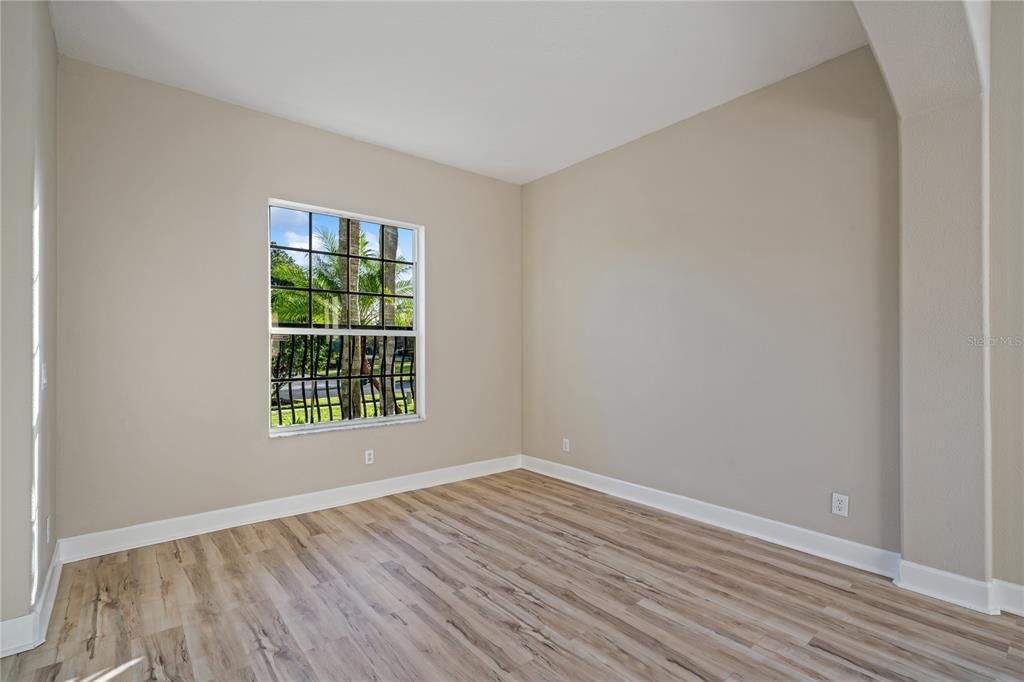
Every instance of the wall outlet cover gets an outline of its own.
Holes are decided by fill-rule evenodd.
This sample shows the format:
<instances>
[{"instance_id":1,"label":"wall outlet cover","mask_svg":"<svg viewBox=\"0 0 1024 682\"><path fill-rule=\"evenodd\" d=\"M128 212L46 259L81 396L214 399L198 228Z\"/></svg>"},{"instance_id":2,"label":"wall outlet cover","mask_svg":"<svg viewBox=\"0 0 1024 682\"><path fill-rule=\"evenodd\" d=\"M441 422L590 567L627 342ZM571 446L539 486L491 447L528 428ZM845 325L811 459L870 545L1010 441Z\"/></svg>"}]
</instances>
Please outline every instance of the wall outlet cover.
<instances>
[{"instance_id":1,"label":"wall outlet cover","mask_svg":"<svg viewBox=\"0 0 1024 682\"><path fill-rule=\"evenodd\" d=\"M844 517L848 517L849 513L849 499L848 495L834 492L832 494L831 512L832 514Z\"/></svg>"}]
</instances>

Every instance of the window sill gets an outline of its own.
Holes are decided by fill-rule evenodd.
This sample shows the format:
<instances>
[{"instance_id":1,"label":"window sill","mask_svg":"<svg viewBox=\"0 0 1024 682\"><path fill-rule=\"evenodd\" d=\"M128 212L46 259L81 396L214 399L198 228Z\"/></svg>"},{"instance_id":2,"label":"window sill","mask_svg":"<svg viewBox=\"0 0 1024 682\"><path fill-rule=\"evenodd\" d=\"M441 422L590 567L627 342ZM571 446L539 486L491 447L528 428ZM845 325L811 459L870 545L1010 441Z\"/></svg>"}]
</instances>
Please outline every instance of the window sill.
<instances>
[{"instance_id":1,"label":"window sill","mask_svg":"<svg viewBox=\"0 0 1024 682\"><path fill-rule=\"evenodd\" d=\"M339 423L289 426L272 429L268 434L270 438L281 438L308 434L391 426L416 423L425 421L426 417L419 415L404 415L396 417L386 417L367 422L355 423Z\"/></svg>"}]
</instances>

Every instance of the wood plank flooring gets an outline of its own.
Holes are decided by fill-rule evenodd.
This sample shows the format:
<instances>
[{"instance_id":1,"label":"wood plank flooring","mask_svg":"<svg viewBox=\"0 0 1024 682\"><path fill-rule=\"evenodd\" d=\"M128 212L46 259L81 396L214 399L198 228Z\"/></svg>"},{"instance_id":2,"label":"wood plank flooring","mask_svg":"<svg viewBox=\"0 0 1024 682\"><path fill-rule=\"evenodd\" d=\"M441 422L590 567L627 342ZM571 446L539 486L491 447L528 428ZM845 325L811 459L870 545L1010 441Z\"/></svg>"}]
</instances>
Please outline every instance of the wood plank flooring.
<instances>
[{"instance_id":1,"label":"wood plank flooring","mask_svg":"<svg viewBox=\"0 0 1024 682\"><path fill-rule=\"evenodd\" d=\"M246 526L65 565L45 646L2 660L3 680L590 680L659 679L714 680L833 679L956 680L1024 679L1024 618L985 616L897 589L880 577L520 470L304 515Z\"/></svg>"}]
</instances>

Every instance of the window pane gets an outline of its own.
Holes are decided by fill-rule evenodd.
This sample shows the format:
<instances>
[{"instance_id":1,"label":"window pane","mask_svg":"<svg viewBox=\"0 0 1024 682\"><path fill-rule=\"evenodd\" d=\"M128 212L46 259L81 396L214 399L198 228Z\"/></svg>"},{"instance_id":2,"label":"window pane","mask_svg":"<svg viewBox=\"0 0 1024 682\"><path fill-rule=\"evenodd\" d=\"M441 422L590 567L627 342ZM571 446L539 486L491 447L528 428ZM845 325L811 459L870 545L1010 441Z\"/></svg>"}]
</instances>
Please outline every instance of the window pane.
<instances>
[{"instance_id":1,"label":"window pane","mask_svg":"<svg viewBox=\"0 0 1024 682\"><path fill-rule=\"evenodd\" d=\"M415 352L415 337L390 337L386 373L390 375L412 375L416 373Z\"/></svg>"},{"instance_id":2,"label":"window pane","mask_svg":"<svg viewBox=\"0 0 1024 682\"><path fill-rule=\"evenodd\" d=\"M358 264L358 275L356 285L357 292L365 293L381 293L381 262L377 261L360 258L361 259L351 259Z\"/></svg>"},{"instance_id":3,"label":"window pane","mask_svg":"<svg viewBox=\"0 0 1024 682\"><path fill-rule=\"evenodd\" d=\"M382 229L383 239L383 252L382 257L387 260L400 260L412 263L415 259L415 231L410 229L384 225Z\"/></svg>"},{"instance_id":4,"label":"window pane","mask_svg":"<svg viewBox=\"0 0 1024 682\"><path fill-rule=\"evenodd\" d=\"M395 376L386 378L386 389L390 392L388 403L393 409L393 414L411 414L415 413L415 377L411 376Z\"/></svg>"},{"instance_id":5,"label":"window pane","mask_svg":"<svg viewBox=\"0 0 1024 682\"><path fill-rule=\"evenodd\" d=\"M382 228L382 258L392 260L397 258L398 235L396 227L384 225Z\"/></svg>"},{"instance_id":6,"label":"window pane","mask_svg":"<svg viewBox=\"0 0 1024 682\"><path fill-rule=\"evenodd\" d=\"M383 337L371 336L362 337L364 356L361 374L366 375L371 375L376 378L382 376L383 372L382 368L384 361L384 348ZM372 382L375 391L379 392L380 388L380 380Z\"/></svg>"},{"instance_id":7,"label":"window pane","mask_svg":"<svg viewBox=\"0 0 1024 682\"><path fill-rule=\"evenodd\" d=\"M415 239L415 230L404 228L398 228L398 237L397 260L412 262L416 260Z\"/></svg>"},{"instance_id":8,"label":"window pane","mask_svg":"<svg viewBox=\"0 0 1024 682\"><path fill-rule=\"evenodd\" d=\"M270 243L280 246L304 249L309 249L309 212L277 207L270 207Z\"/></svg>"},{"instance_id":9,"label":"window pane","mask_svg":"<svg viewBox=\"0 0 1024 682\"><path fill-rule=\"evenodd\" d=\"M271 374L272 380L285 380L295 376L301 376L305 374L302 362L305 351L305 344L308 337L304 335L292 335L273 335L271 343Z\"/></svg>"},{"instance_id":10,"label":"window pane","mask_svg":"<svg viewBox=\"0 0 1024 682\"><path fill-rule=\"evenodd\" d=\"M348 313L346 303L347 296L340 294L313 293L313 324L318 327L341 328L348 326Z\"/></svg>"},{"instance_id":11,"label":"window pane","mask_svg":"<svg viewBox=\"0 0 1024 682\"><path fill-rule=\"evenodd\" d=\"M313 288L340 291L347 291L347 258L340 256L331 256L320 254L313 254Z\"/></svg>"},{"instance_id":12,"label":"window pane","mask_svg":"<svg viewBox=\"0 0 1024 682\"><path fill-rule=\"evenodd\" d=\"M384 262L384 278L383 285L385 294L394 294L408 296L413 295L414 289L414 270L415 266L411 264L400 264Z\"/></svg>"},{"instance_id":13,"label":"window pane","mask_svg":"<svg viewBox=\"0 0 1024 682\"><path fill-rule=\"evenodd\" d=\"M385 416L383 410L383 397L380 390L379 381L364 380L362 384L362 412L364 417L378 417Z\"/></svg>"},{"instance_id":14,"label":"window pane","mask_svg":"<svg viewBox=\"0 0 1024 682\"><path fill-rule=\"evenodd\" d=\"M289 286L305 288L309 288L309 253L271 247L271 284L275 286Z\"/></svg>"},{"instance_id":15,"label":"window pane","mask_svg":"<svg viewBox=\"0 0 1024 682\"><path fill-rule=\"evenodd\" d=\"M308 409L302 395L302 382L285 382L272 384L271 391L271 427L289 426L295 424L304 424L310 422Z\"/></svg>"},{"instance_id":16,"label":"window pane","mask_svg":"<svg viewBox=\"0 0 1024 682\"><path fill-rule=\"evenodd\" d=\"M353 321L353 326L370 326L379 327L381 324L381 297L377 296L372 296L360 295L358 298L358 319Z\"/></svg>"},{"instance_id":17,"label":"window pane","mask_svg":"<svg viewBox=\"0 0 1024 682\"><path fill-rule=\"evenodd\" d=\"M350 221L352 225L359 224L360 246L359 256L380 258L380 224L353 220Z\"/></svg>"},{"instance_id":18,"label":"window pane","mask_svg":"<svg viewBox=\"0 0 1024 682\"><path fill-rule=\"evenodd\" d=\"M336 356L332 362L335 375L339 377L350 377L360 375L361 359L362 355L358 352L361 347L361 337L351 336L339 337L339 342L337 347L331 354L340 354L340 359Z\"/></svg>"},{"instance_id":19,"label":"window pane","mask_svg":"<svg viewBox=\"0 0 1024 682\"><path fill-rule=\"evenodd\" d=\"M413 299L400 298L384 297L384 325L389 328L409 329L413 329Z\"/></svg>"},{"instance_id":20,"label":"window pane","mask_svg":"<svg viewBox=\"0 0 1024 682\"><path fill-rule=\"evenodd\" d=\"M306 292L272 289L271 296L272 322L273 326L301 326L309 324L309 294Z\"/></svg>"},{"instance_id":21,"label":"window pane","mask_svg":"<svg viewBox=\"0 0 1024 682\"><path fill-rule=\"evenodd\" d=\"M345 231L347 222L338 217L314 213L312 216L313 230L312 238L313 242L312 250L327 251L338 253L344 252L347 238Z\"/></svg>"}]
</instances>

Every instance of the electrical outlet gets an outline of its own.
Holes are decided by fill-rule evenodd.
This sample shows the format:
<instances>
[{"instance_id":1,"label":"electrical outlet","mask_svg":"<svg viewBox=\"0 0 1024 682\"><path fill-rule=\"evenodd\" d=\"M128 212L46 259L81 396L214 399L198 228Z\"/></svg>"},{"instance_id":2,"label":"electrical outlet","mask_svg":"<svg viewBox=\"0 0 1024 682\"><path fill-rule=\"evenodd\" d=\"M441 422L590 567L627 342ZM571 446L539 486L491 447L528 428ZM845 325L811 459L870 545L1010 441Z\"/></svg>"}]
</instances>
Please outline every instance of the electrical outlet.
<instances>
[{"instance_id":1,"label":"electrical outlet","mask_svg":"<svg viewBox=\"0 0 1024 682\"><path fill-rule=\"evenodd\" d=\"M370 465L374 463L374 450L365 450L364 456L365 464Z\"/></svg>"},{"instance_id":2,"label":"electrical outlet","mask_svg":"<svg viewBox=\"0 0 1024 682\"><path fill-rule=\"evenodd\" d=\"M570 452L570 440L567 438L563 438L562 441L562 451L567 453Z\"/></svg>"},{"instance_id":3,"label":"electrical outlet","mask_svg":"<svg viewBox=\"0 0 1024 682\"><path fill-rule=\"evenodd\" d=\"M848 517L849 513L849 499L848 495L835 492L832 492L831 513L839 516Z\"/></svg>"}]
</instances>

